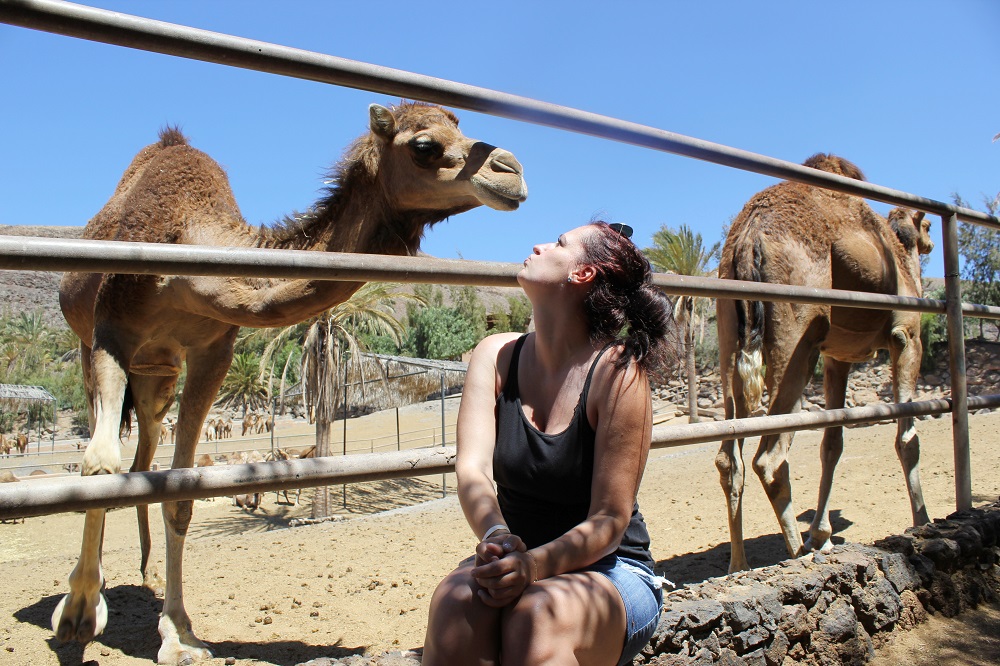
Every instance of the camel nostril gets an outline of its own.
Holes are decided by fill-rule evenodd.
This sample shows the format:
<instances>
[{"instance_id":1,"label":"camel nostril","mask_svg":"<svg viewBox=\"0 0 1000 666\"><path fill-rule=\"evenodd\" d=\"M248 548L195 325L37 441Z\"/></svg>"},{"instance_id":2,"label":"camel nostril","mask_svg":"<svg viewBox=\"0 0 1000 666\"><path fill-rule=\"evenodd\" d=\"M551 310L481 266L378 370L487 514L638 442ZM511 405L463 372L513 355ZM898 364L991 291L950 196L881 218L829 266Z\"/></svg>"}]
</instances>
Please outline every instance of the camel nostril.
<instances>
[{"instance_id":1,"label":"camel nostril","mask_svg":"<svg viewBox=\"0 0 1000 666\"><path fill-rule=\"evenodd\" d=\"M519 174L523 173L523 167L513 155L506 151L500 151L494 155L491 161L491 167L494 171Z\"/></svg>"}]
</instances>

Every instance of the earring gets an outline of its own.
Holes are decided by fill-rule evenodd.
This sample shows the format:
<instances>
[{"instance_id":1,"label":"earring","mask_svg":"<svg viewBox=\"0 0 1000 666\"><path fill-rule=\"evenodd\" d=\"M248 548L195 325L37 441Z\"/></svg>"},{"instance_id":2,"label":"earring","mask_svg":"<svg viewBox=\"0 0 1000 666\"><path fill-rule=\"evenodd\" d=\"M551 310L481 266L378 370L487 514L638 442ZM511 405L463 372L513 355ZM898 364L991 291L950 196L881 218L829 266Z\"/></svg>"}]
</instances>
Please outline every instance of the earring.
<instances>
[{"instance_id":1,"label":"earring","mask_svg":"<svg viewBox=\"0 0 1000 666\"><path fill-rule=\"evenodd\" d=\"M571 277L567 277L567 283L572 283L573 281Z\"/></svg>"}]
</instances>

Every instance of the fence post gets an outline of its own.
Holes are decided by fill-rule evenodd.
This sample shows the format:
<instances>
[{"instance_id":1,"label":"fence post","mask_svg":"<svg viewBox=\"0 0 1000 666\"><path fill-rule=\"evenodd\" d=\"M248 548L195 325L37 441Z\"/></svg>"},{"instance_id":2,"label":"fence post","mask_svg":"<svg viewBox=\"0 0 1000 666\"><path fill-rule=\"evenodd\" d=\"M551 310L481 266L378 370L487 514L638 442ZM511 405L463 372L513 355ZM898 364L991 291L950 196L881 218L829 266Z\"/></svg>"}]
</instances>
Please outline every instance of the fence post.
<instances>
[{"instance_id":1,"label":"fence post","mask_svg":"<svg viewBox=\"0 0 1000 666\"><path fill-rule=\"evenodd\" d=\"M446 435L445 396L445 382L444 371L440 371L441 401L441 416L442 438L441 447L446 446ZM446 474L442 473L442 497L446 497L447 493L446 480Z\"/></svg>"},{"instance_id":2,"label":"fence post","mask_svg":"<svg viewBox=\"0 0 1000 666\"><path fill-rule=\"evenodd\" d=\"M956 510L966 510L972 507L971 478L971 468L965 356L964 333L959 266L957 215L942 215L947 322L951 383L952 415L956 495Z\"/></svg>"}]
</instances>

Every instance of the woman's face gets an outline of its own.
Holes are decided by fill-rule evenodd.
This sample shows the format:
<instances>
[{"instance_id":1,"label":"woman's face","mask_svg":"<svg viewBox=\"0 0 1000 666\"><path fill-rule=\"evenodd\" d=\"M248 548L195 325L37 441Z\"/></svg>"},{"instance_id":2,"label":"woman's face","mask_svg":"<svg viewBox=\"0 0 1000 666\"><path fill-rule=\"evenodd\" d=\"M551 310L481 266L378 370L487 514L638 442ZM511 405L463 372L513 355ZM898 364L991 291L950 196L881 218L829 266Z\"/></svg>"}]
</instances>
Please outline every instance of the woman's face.
<instances>
[{"instance_id":1,"label":"woman's face","mask_svg":"<svg viewBox=\"0 0 1000 666\"><path fill-rule=\"evenodd\" d=\"M567 284L569 278L573 278L582 267L585 254L584 241L595 229L591 224L570 230L562 235L554 242L535 244L531 255L524 261L524 268L517 276L520 284L532 283Z\"/></svg>"}]
</instances>

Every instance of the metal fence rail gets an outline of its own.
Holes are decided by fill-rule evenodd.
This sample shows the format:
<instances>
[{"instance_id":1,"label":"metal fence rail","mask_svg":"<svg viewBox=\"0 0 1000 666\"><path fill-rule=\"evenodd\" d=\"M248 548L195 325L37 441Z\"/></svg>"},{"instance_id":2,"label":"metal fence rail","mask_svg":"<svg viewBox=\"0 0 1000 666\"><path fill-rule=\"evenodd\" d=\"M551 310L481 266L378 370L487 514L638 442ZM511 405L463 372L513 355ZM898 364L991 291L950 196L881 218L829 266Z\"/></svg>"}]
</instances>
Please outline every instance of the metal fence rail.
<instances>
[{"instance_id":1,"label":"metal fence rail","mask_svg":"<svg viewBox=\"0 0 1000 666\"><path fill-rule=\"evenodd\" d=\"M127 506L165 501L202 499L225 495L342 484L454 472L455 446L450 445L385 453L367 453L319 458L95 476L42 479L7 485L0 493L0 519L35 516L61 512ZM653 429L653 448L667 448L737 437L747 437L835 425L870 423L888 419L941 414L951 411L952 400L939 399L894 405L883 404L819 412L757 417L679 426L658 426ZM970 397L969 406L975 408L1000 407L1000 395Z\"/></svg>"},{"instance_id":2,"label":"metal fence rail","mask_svg":"<svg viewBox=\"0 0 1000 666\"><path fill-rule=\"evenodd\" d=\"M443 284L517 287L516 276L523 266L512 263L365 254L229 247L217 247L109 241L0 236L0 269L21 270L102 272L149 274L300 278L351 281L383 281ZM666 292L677 295L802 302L850 307L946 313L947 301L839 290L678 275L655 274L652 281ZM1000 320L1000 307L960 303L963 315Z\"/></svg>"},{"instance_id":3,"label":"metal fence rail","mask_svg":"<svg viewBox=\"0 0 1000 666\"><path fill-rule=\"evenodd\" d=\"M748 299L795 301L845 306L947 313L952 400L831 411L819 416L808 414L742 420L763 423L772 418L784 429L845 424L865 409L883 410L869 422L908 414L913 408L952 413L955 450L956 505L960 510L971 507L968 406L996 406L996 396L966 398L963 314L1000 320L1000 308L961 303L956 223L960 220L1000 230L1000 220L984 213L655 128L501 92L321 54L54 0L0 0L0 22L81 38L448 105L605 138L833 190L942 216L946 301L941 301L690 277L657 275L654 282L670 293ZM358 281L385 280L454 284L513 285L518 265L510 264L283 251L5 238L0 237L0 268L101 271L172 274L265 276ZM362 471L342 469L337 465L360 465L364 454L335 460L293 461L248 466L252 470L184 470L75 479L67 489L73 506L28 497L18 483L0 489L0 516L28 515L86 508L81 502L100 502L94 506L109 506L106 494L116 494L114 506L151 502L149 491L163 492L161 499L187 499L228 493L237 485L245 491L436 473L449 469L448 460L401 457L397 454L376 454L387 462ZM727 429L693 441L709 441L732 435ZM782 431L748 427L740 436ZM703 425L704 429L737 427L731 421Z\"/></svg>"}]
</instances>

